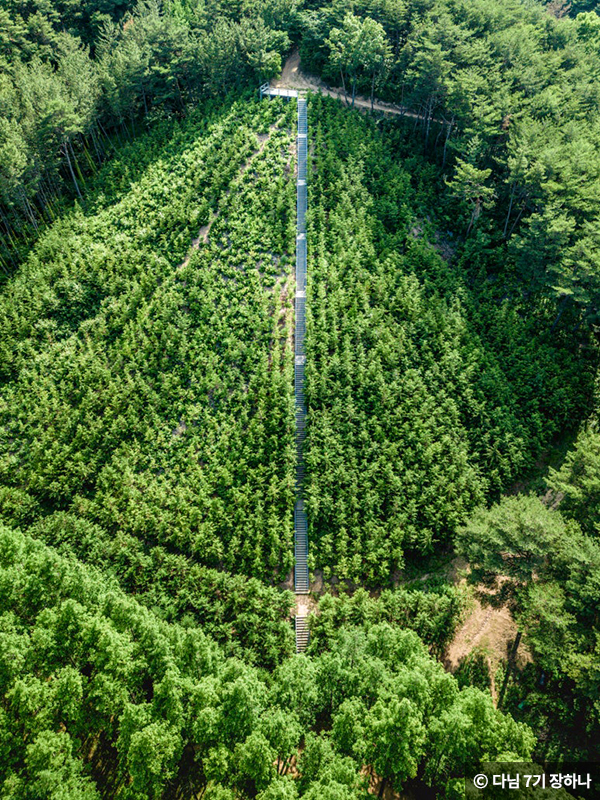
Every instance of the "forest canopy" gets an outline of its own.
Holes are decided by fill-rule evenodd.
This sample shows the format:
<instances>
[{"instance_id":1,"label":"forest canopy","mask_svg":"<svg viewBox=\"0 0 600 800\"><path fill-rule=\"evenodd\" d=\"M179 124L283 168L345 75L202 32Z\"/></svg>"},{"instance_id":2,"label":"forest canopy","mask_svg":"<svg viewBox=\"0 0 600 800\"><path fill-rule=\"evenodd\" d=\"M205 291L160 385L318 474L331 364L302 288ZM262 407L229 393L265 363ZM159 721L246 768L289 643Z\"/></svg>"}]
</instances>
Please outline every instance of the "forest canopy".
<instances>
[{"instance_id":1,"label":"forest canopy","mask_svg":"<svg viewBox=\"0 0 600 800\"><path fill-rule=\"evenodd\" d=\"M495 710L488 694L470 687L459 691L455 679L430 657L416 635L384 624L352 631L340 628L318 657L293 656L270 675L224 655L200 630L163 622L93 570L14 530L0 528L0 689L0 755L2 792L20 800L39 793L55 798L60 787L71 798L90 800L101 797L83 764L91 761L92 775L116 798L151 798L193 789L221 798L323 798L323 792L350 800L359 800L364 782L359 771L365 760L396 787L422 769L429 785L442 786L483 757L510 753L515 758L527 759L535 739L530 729ZM299 764L300 780L291 782L282 773L303 739L305 743ZM448 746L449 733L457 723L463 727L468 743ZM310 732L319 717L321 734ZM371 678L374 668L379 673L376 687Z\"/></svg>"},{"instance_id":2,"label":"forest canopy","mask_svg":"<svg viewBox=\"0 0 600 800\"><path fill-rule=\"evenodd\" d=\"M288 32L295 17L295 0L267 0L256 8L235 8L235 4L149 0L100 3L88 2L46 4L11 2L0 11L0 201L2 208L2 255L5 271L14 263L13 244L25 233L56 217L59 200L65 190L82 201L89 179L112 154L119 143L135 135L143 118L148 125L183 114L207 97L218 97L277 74L290 43Z\"/></svg>"},{"instance_id":3,"label":"forest canopy","mask_svg":"<svg viewBox=\"0 0 600 800\"><path fill-rule=\"evenodd\" d=\"M440 183L434 211L436 173L421 156L412 155L397 127L384 128L345 109L334 101L314 100L315 135L315 176L311 185L312 256L308 298L307 391L309 402L306 491L314 540L313 563L340 576L379 585L395 569L403 566L406 551L426 553L448 539L475 506L509 488L523 471L531 468L552 437L569 427L589 409L596 356L588 328L582 327L575 306L557 320L557 306L543 290L523 292L523 279L481 242L462 241L452 228L432 247L423 231L425 214L432 229L439 232L454 198Z\"/></svg>"}]
</instances>

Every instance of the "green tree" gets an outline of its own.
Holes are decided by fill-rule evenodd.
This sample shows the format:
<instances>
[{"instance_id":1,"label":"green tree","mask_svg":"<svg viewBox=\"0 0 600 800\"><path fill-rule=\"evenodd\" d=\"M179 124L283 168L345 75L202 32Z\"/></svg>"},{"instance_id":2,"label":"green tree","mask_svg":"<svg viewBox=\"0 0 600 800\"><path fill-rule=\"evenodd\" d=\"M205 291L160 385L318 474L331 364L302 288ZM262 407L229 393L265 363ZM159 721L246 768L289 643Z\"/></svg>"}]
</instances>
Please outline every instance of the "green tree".
<instances>
[{"instance_id":1,"label":"green tree","mask_svg":"<svg viewBox=\"0 0 600 800\"><path fill-rule=\"evenodd\" d=\"M276 757L276 753L265 736L257 730L248 736L244 742L239 742L236 746L233 754L232 763L238 785L248 794L252 796L265 789L272 781L276 773L273 763Z\"/></svg>"},{"instance_id":2,"label":"green tree","mask_svg":"<svg viewBox=\"0 0 600 800\"><path fill-rule=\"evenodd\" d=\"M268 709L260 720L260 728L272 748L276 752L277 760L277 771L281 776L285 773L292 758L297 752L303 730L295 713L286 712L280 709Z\"/></svg>"},{"instance_id":3,"label":"green tree","mask_svg":"<svg viewBox=\"0 0 600 800\"><path fill-rule=\"evenodd\" d=\"M543 574L559 543L566 536L566 525L560 514L549 509L536 496L515 495L506 497L489 509L477 509L457 534L456 549L467 558L475 575L508 576L516 587L529 585L538 575Z\"/></svg>"},{"instance_id":4,"label":"green tree","mask_svg":"<svg viewBox=\"0 0 600 800\"><path fill-rule=\"evenodd\" d=\"M328 38L325 43L329 49L329 62L332 68L339 71L346 103L348 105L347 88L348 80L352 85L352 105L354 105L356 83L361 62L362 54L362 27L360 19L351 13L347 13L340 28L332 28Z\"/></svg>"},{"instance_id":5,"label":"green tree","mask_svg":"<svg viewBox=\"0 0 600 800\"><path fill-rule=\"evenodd\" d=\"M473 164L458 158L456 162L454 175L448 184L451 193L465 203L470 209L470 217L465 236L468 236L484 209L491 206L494 193L494 189L485 183L489 178L492 172L491 168L479 169Z\"/></svg>"},{"instance_id":6,"label":"green tree","mask_svg":"<svg viewBox=\"0 0 600 800\"><path fill-rule=\"evenodd\" d=\"M562 512L576 519L586 533L593 535L598 533L600 521L600 437L595 424L591 424L580 432L574 447L568 452L560 469L549 469L548 485L557 500L560 500L560 508Z\"/></svg>"},{"instance_id":7,"label":"green tree","mask_svg":"<svg viewBox=\"0 0 600 800\"><path fill-rule=\"evenodd\" d=\"M371 110L373 110L374 103L375 89L384 82L391 66L392 54L390 45L383 26L370 17L366 17L362 23L361 38L361 66L365 73L371 75Z\"/></svg>"},{"instance_id":8,"label":"green tree","mask_svg":"<svg viewBox=\"0 0 600 800\"><path fill-rule=\"evenodd\" d=\"M398 792L406 780L416 776L419 763L424 754L424 749L427 736L419 710L409 698L391 695L381 699L371 708L366 721L367 734L369 743L367 757L377 773L382 779L383 789L388 780Z\"/></svg>"},{"instance_id":9,"label":"green tree","mask_svg":"<svg viewBox=\"0 0 600 800\"><path fill-rule=\"evenodd\" d=\"M22 784L17 784L10 796L24 800L31 798L42 797L52 800L97 800L100 796L90 779L83 774L83 763L73 755L72 743L68 734L47 730L41 732L32 743L27 746L25 761L26 777Z\"/></svg>"},{"instance_id":10,"label":"green tree","mask_svg":"<svg viewBox=\"0 0 600 800\"><path fill-rule=\"evenodd\" d=\"M269 784L267 788L257 796L257 800L296 800L298 794L297 783L293 778L285 777Z\"/></svg>"},{"instance_id":11,"label":"green tree","mask_svg":"<svg viewBox=\"0 0 600 800\"><path fill-rule=\"evenodd\" d=\"M371 92L371 104L373 108L375 87L377 82L383 80L390 65L391 57L391 49L383 26L368 16L363 20L351 13L347 13L340 28L335 27L331 29L329 36L325 43L329 49L329 61L331 68L339 72L347 104L347 83L352 82L352 106L354 106L357 82L364 75L370 76Z\"/></svg>"}]
</instances>

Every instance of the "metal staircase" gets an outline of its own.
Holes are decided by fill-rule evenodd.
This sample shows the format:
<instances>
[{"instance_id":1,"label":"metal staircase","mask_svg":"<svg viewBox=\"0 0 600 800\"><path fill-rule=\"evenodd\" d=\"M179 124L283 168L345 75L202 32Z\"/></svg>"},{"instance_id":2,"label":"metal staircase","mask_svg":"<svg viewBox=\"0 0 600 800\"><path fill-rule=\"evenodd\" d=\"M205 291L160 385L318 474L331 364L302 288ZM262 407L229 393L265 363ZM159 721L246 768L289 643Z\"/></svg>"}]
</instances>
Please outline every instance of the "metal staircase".
<instances>
[{"instance_id":1,"label":"metal staircase","mask_svg":"<svg viewBox=\"0 0 600 800\"><path fill-rule=\"evenodd\" d=\"M302 499L297 499L294 512L295 534L295 588L296 594L307 594L309 590L309 578L307 562L308 551L307 528L306 516Z\"/></svg>"},{"instance_id":2,"label":"metal staircase","mask_svg":"<svg viewBox=\"0 0 600 800\"><path fill-rule=\"evenodd\" d=\"M309 637L309 630L307 626L307 618L304 616L296 616L295 619L296 647L296 652L299 653L303 652L307 648Z\"/></svg>"},{"instance_id":3,"label":"metal staircase","mask_svg":"<svg viewBox=\"0 0 600 800\"><path fill-rule=\"evenodd\" d=\"M305 437L306 419L306 411L304 391L305 369L305 339L306 323L305 319L307 252L306 231L307 189L306 181L307 173L307 105L305 99L299 97L297 103L298 126L297 141L297 219L296 264L295 327L295 374L294 378L297 464L296 471L296 497L294 513L295 561L294 577L296 594L308 594L309 588L307 520L301 493L304 477L303 445ZM295 623L297 652L301 652L307 647L309 632L306 623L306 617L296 616Z\"/></svg>"},{"instance_id":4,"label":"metal staircase","mask_svg":"<svg viewBox=\"0 0 600 800\"><path fill-rule=\"evenodd\" d=\"M294 510L294 538L295 560L294 578L295 594L304 595L309 594L308 546L307 521L302 492L304 473L303 447L306 427L306 411L304 389L306 355L304 346L306 327L305 315L306 295L307 250L306 233L307 189L307 104L305 98L297 97L297 222L296 255L295 334L295 367L294 382L295 404L296 446L296 479L295 484L296 496ZM297 653L303 652L308 645L309 633L306 616L298 614L295 618L296 648ZM297 91L273 89L267 83L259 88L261 97L282 96L290 97L297 96Z\"/></svg>"}]
</instances>

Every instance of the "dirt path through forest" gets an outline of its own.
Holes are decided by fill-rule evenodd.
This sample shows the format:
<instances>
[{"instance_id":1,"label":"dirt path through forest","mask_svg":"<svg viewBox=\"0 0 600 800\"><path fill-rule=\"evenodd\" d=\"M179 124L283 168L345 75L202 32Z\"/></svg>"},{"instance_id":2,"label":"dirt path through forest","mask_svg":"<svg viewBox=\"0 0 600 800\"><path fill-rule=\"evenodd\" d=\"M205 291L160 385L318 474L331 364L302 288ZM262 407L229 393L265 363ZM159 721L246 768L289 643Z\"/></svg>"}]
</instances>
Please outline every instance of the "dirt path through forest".
<instances>
[{"instance_id":1,"label":"dirt path through forest","mask_svg":"<svg viewBox=\"0 0 600 800\"><path fill-rule=\"evenodd\" d=\"M444 666L448 672L454 673L466 662L472 653L482 657L487 667L490 679L490 690L495 706L498 699L498 688L495 681L495 675L501 663L506 663L518 631L517 626L507 604L499 605L494 595L483 584L471 585L464 617L447 647L443 660ZM443 566L412 581L410 585L415 586L421 581L433 578L443 578L448 585L468 587L469 564L464 558L455 556ZM522 640L517 653L516 665L520 670L532 659L526 645Z\"/></svg>"},{"instance_id":2,"label":"dirt path through forest","mask_svg":"<svg viewBox=\"0 0 600 800\"><path fill-rule=\"evenodd\" d=\"M285 62L280 78L271 81L271 87L276 88L285 88L318 92L345 102L344 91L338 87L329 87L319 79L302 71L298 49L296 47ZM372 109L394 115L407 117L415 119L424 119L424 117L401 106L375 99ZM371 103L370 99L360 95L356 95L354 105L359 108L371 109ZM348 106L353 105L350 97L348 95ZM443 122L433 118L432 122Z\"/></svg>"},{"instance_id":3,"label":"dirt path through forest","mask_svg":"<svg viewBox=\"0 0 600 800\"><path fill-rule=\"evenodd\" d=\"M307 616L315 611L317 607L317 602L309 595L297 595L295 597L295 616Z\"/></svg>"}]
</instances>

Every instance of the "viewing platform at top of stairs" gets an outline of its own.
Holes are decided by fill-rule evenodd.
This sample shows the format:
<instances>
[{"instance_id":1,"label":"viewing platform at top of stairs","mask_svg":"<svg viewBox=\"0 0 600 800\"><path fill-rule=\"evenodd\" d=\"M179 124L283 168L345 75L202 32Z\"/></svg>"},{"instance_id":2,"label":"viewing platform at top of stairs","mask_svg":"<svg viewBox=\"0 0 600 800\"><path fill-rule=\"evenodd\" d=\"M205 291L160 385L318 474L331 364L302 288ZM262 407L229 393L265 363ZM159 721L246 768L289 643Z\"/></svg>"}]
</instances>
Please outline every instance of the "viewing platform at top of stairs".
<instances>
[{"instance_id":1,"label":"viewing platform at top of stairs","mask_svg":"<svg viewBox=\"0 0 600 800\"><path fill-rule=\"evenodd\" d=\"M281 97L292 98L298 98L298 91L294 89L280 88L275 88L271 87L267 82L260 87L260 92L261 98L266 96L273 97L277 96Z\"/></svg>"}]
</instances>

